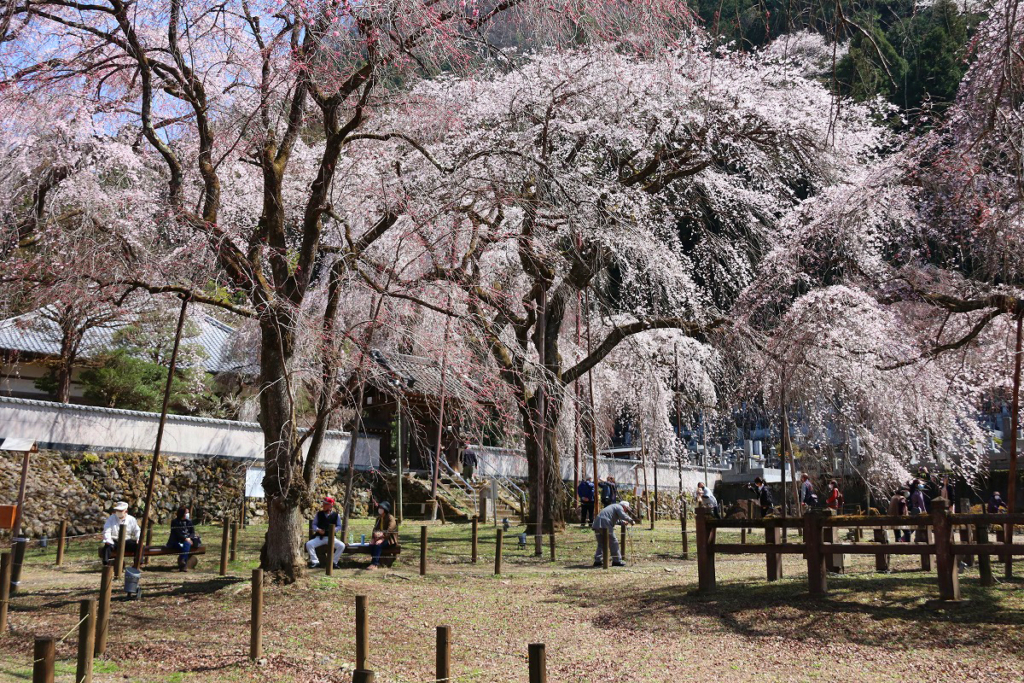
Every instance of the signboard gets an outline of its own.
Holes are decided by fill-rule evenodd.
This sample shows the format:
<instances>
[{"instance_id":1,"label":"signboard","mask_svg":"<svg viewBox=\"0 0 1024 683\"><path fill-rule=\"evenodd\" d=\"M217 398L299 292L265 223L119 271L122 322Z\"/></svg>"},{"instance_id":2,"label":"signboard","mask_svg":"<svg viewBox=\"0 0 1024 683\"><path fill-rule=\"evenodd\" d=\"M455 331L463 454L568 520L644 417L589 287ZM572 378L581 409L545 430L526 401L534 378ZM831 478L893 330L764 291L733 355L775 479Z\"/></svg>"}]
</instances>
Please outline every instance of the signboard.
<instances>
[{"instance_id":1,"label":"signboard","mask_svg":"<svg viewBox=\"0 0 1024 683\"><path fill-rule=\"evenodd\" d=\"M246 470L245 485L245 496L248 498L259 498L261 499L265 497L262 483L264 476L264 468L256 467L251 467Z\"/></svg>"}]
</instances>

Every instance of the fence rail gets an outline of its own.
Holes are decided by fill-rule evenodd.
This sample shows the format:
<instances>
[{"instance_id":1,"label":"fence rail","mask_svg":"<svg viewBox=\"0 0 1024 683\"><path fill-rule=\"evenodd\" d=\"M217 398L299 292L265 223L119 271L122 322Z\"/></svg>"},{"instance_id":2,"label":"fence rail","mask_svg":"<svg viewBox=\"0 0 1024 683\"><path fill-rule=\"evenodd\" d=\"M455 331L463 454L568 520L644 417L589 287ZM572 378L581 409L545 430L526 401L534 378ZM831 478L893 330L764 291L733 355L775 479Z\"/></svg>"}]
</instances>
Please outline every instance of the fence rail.
<instances>
[{"instance_id":1,"label":"fence rail","mask_svg":"<svg viewBox=\"0 0 1024 683\"><path fill-rule=\"evenodd\" d=\"M824 595L827 591L827 575L837 556L850 554L875 555L877 569L888 569L888 555L921 555L923 568L930 569L931 556L935 555L940 599L950 601L960 600L958 559L979 554L982 586L992 585L990 556L994 555L1009 563L1014 555L1024 555L1024 544L1013 544L1012 533L1006 534L1006 541L986 542L989 527L1010 528L1016 524L1024 524L1024 514L956 514L949 511L949 503L944 499L934 499L931 514L910 517L833 515L830 510L814 510L802 517L714 520L706 507L696 510L696 532L698 552L698 591L711 594L716 588L715 559L716 554L764 554L766 558L768 581L778 580L782 576L781 557L787 554L799 554L807 561L809 590L812 595ZM765 529L765 544L716 543L717 529L742 529L745 542L747 529ZM887 531L917 529L918 542L889 543ZM781 543L779 530L784 528L803 528L803 542ZM836 532L841 528L854 528L857 532L857 542L847 543L837 541ZM859 533L863 527L874 528L876 542L861 542ZM954 530L960 528L960 543L955 540ZM972 527L979 542L970 542Z\"/></svg>"}]
</instances>

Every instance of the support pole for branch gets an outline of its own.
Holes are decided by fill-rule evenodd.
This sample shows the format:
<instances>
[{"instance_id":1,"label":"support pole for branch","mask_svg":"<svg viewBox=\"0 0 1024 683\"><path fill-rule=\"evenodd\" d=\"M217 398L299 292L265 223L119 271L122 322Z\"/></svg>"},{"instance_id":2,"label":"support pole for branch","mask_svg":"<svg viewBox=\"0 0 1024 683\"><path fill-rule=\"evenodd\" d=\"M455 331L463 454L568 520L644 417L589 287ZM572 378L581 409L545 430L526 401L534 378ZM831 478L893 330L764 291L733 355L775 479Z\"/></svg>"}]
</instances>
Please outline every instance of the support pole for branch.
<instances>
[{"instance_id":1,"label":"support pole for branch","mask_svg":"<svg viewBox=\"0 0 1024 683\"><path fill-rule=\"evenodd\" d=\"M472 564L476 564L478 560L478 542L479 538L478 531L479 521L477 516L473 516L472 521L472 537L471 560Z\"/></svg>"},{"instance_id":2,"label":"support pole for branch","mask_svg":"<svg viewBox=\"0 0 1024 683\"><path fill-rule=\"evenodd\" d=\"M229 534L230 526L228 517L222 520L222 532L219 575L224 577L227 573L228 559Z\"/></svg>"},{"instance_id":3,"label":"support pole for branch","mask_svg":"<svg viewBox=\"0 0 1024 683\"><path fill-rule=\"evenodd\" d=\"M170 397L179 348L187 311L189 297L182 297L180 311L165 386L160 417L151 465L142 520L142 527L143 533L149 526L152 501L156 477L159 465L159 459L166 422ZM137 570L141 566L144 545L141 541L146 537L144 532L140 537L140 541L134 557L134 566Z\"/></svg>"},{"instance_id":4,"label":"support pole for branch","mask_svg":"<svg viewBox=\"0 0 1024 683\"><path fill-rule=\"evenodd\" d=\"M504 530L502 528L498 528L496 534L496 546L495 555L494 574L499 576L502 572L502 561L503 539Z\"/></svg>"},{"instance_id":5,"label":"support pole for branch","mask_svg":"<svg viewBox=\"0 0 1024 683\"><path fill-rule=\"evenodd\" d=\"M0 553L0 637L7 631L8 613L11 589L12 555L10 552Z\"/></svg>"},{"instance_id":6,"label":"support pole for branch","mask_svg":"<svg viewBox=\"0 0 1024 683\"><path fill-rule=\"evenodd\" d=\"M440 388L439 411L436 448L431 487L431 495L432 507L431 520L437 520L437 492L445 417L446 391L446 380L448 364L448 351L451 323L450 317L446 317L445 329L442 350L442 361L440 373ZM451 295L449 292L448 301L449 309L451 304Z\"/></svg>"},{"instance_id":7,"label":"support pole for branch","mask_svg":"<svg viewBox=\"0 0 1024 683\"><path fill-rule=\"evenodd\" d=\"M237 521L232 521L230 529L230 550L229 561L234 562L237 558L237 549L238 531L239 525ZM330 546L333 552L333 542Z\"/></svg>"},{"instance_id":8,"label":"support pole for branch","mask_svg":"<svg viewBox=\"0 0 1024 683\"><path fill-rule=\"evenodd\" d=\"M428 533L426 525L422 525L420 535L420 555L419 574L422 576L426 575L427 565L427 553Z\"/></svg>"},{"instance_id":9,"label":"support pole for branch","mask_svg":"<svg viewBox=\"0 0 1024 683\"><path fill-rule=\"evenodd\" d=\"M1012 513L1016 512L1017 462L1019 419L1020 406L1019 401L1021 378L1022 354L1022 322L1024 322L1024 311L1017 317L1011 411L1011 422L1009 452L1009 467L1007 493L1008 512ZM1005 578L1012 578L1012 554L1005 554ZM1014 526L1010 524L1005 526L1004 537L1006 543L1012 544Z\"/></svg>"}]
</instances>

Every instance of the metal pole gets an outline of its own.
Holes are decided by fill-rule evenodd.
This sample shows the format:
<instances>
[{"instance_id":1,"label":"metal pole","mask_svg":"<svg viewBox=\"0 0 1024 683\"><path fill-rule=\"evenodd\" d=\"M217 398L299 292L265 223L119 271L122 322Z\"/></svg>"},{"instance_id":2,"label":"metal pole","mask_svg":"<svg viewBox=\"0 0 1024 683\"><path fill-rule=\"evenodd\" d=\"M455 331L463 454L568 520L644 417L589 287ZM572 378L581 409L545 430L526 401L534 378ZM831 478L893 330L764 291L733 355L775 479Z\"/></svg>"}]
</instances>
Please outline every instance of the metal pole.
<instances>
[{"instance_id":1,"label":"metal pole","mask_svg":"<svg viewBox=\"0 0 1024 683\"><path fill-rule=\"evenodd\" d=\"M535 529L535 556L540 557L543 553L543 530L545 495L545 479L547 461L546 454L546 352L546 310L547 300L546 289L542 288L539 297L537 308L537 333L538 361L540 373L538 393L537 460L538 460Z\"/></svg>"},{"instance_id":2,"label":"metal pole","mask_svg":"<svg viewBox=\"0 0 1024 683\"><path fill-rule=\"evenodd\" d=\"M594 391L592 370L587 371L588 378L591 422L591 447L593 466L593 479L595 488L593 517L597 517L600 498L598 484L598 470L597 431L596 409L594 401ZM587 357L591 355L590 293L589 285L585 292L585 304L587 312L586 327Z\"/></svg>"},{"instance_id":3,"label":"metal pole","mask_svg":"<svg viewBox=\"0 0 1024 683\"><path fill-rule=\"evenodd\" d=\"M181 306L165 387L153 456L147 488L144 510L142 518L142 529L145 530L149 525L149 520L156 476L159 463L159 458L166 422L172 385L183 328L186 317L189 296L182 297ZM141 564L144 543L140 542L135 553L133 566L138 569ZM140 541L145 538L144 532L140 537Z\"/></svg>"},{"instance_id":4,"label":"metal pole","mask_svg":"<svg viewBox=\"0 0 1024 683\"><path fill-rule=\"evenodd\" d=\"M442 438L444 431L444 420L446 396L446 380L448 360L447 350L449 342L451 321L447 316L442 351L442 362L440 376L440 391L439 412L436 449L431 488L431 495L432 507L431 520L437 520L437 493L442 443ZM450 308L451 298L450 294L448 298Z\"/></svg>"},{"instance_id":5,"label":"metal pole","mask_svg":"<svg viewBox=\"0 0 1024 683\"><path fill-rule=\"evenodd\" d=\"M1014 364L1013 385L1013 393L1011 403L1011 429L1009 449L1009 465L1007 499L1008 510L1011 514L1016 511L1017 465L1017 454L1018 442L1017 435L1019 427L1019 398L1021 378L1022 352L1022 322L1024 322L1024 311L1017 316ZM1012 575L1012 555L1008 552L1005 556L1005 577L1009 579ZM1014 525L1010 524L1005 526L1004 537L1006 543L1012 544Z\"/></svg>"},{"instance_id":6,"label":"metal pole","mask_svg":"<svg viewBox=\"0 0 1024 683\"><path fill-rule=\"evenodd\" d=\"M399 396L396 396L397 428L397 466L396 501L396 516L398 524L401 524L403 520L403 456L402 431L402 421L401 400Z\"/></svg>"}]
</instances>

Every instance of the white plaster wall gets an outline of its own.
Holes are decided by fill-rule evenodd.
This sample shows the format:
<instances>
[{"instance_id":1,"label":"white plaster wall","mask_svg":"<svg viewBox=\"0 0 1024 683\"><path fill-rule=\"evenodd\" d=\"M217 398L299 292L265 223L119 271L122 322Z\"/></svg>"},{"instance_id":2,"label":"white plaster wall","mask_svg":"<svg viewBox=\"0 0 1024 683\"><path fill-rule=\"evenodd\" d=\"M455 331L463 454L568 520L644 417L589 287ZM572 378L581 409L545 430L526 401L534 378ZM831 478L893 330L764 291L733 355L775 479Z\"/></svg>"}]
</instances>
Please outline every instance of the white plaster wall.
<instances>
[{"instance_id":1,"label":"white plaster wall","mask_svg":"<svg viewBox=\"0 0 1024 683\"><path fill-rule=\"evenodd\" d=\"M34 439L43 447L101 450L153 451L159 420L159 414L0 397L0 438L21 437ZM262 432L257 424L231 421L168 415L161 451L168 454L195 456L222 456L262 462L264 441ZM326 469L335 469L347 466L350 436L347 432L329 431L325 438L320 457L321 466ZM356 450L356 468L371 469L379 467L380 444L378 437L360 437Z\"/></svg>"}]
</instances>

